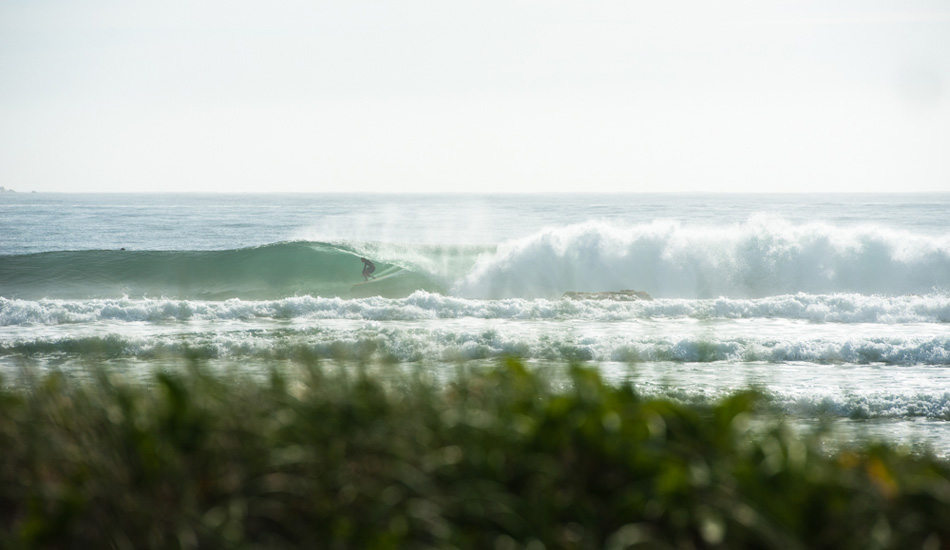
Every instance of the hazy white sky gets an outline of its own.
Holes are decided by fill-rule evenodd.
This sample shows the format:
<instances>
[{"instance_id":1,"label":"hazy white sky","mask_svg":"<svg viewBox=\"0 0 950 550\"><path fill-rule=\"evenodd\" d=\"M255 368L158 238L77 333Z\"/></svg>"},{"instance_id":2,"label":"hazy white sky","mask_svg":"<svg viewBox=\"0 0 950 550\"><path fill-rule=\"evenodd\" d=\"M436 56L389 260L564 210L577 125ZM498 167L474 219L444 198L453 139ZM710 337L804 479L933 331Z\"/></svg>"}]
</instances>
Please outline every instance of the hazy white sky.
<instances>
[{"instance_id":1,"label":"hazy white sky","mask_svg":"<svg viewBox=\"0 0 950 550\"><path fill-rule=\"evenodd\" d=\"M950 4L945 0L699 1L390 1L120 1L0 0L0 185L20 191L750 191L950 191Z\"/></svg>"}]
</instances>

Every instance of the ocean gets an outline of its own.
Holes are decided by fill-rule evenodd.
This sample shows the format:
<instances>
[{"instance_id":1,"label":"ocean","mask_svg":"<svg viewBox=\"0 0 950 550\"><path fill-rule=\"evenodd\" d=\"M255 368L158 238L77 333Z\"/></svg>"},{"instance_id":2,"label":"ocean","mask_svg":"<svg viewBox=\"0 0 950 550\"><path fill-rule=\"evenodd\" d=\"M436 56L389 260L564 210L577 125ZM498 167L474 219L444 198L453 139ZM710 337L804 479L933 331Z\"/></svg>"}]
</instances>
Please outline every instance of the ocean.
<instances>
[{"instance_id":1,"label":"ocean","mask_svg":"<svg viewBox=\"0 0 950 550\"><path fill-rule=\"evenodd\" d=\"M137 377L197 359L211 368L238 369L254 374L313 358L333 368L368 368L381 374L410 371L448 380L462 368L494 368L503 357L518 357L534 368L556 370L573 361L596 367L612 383L631 382L641 393L701 404L754 385L801 426L829 422L841 441L875 438L950 457L950 194L828 195L530 194L526 195L208 194L0 194L0 204L0 381L9 385L48 371L70 371L80 376L101 365ZM361 284L362 256L375 262L377 280ZM653 298L634 300L606 292L640 290ZM568 299L566 292L596 293Z\"/></svg>"}]
</instances>

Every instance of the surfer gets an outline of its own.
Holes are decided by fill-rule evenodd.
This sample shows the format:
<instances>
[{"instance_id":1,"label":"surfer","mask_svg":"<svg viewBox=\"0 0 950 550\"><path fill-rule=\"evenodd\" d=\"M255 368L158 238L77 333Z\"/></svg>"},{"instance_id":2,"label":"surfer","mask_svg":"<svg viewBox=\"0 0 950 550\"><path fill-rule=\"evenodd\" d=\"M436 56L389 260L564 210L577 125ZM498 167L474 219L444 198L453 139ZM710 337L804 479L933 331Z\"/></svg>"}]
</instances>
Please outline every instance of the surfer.
<instances>
[{"instance_id":1,"label":"surfer","mask_svg":"<svg viewBox=\"0 0 950 550\"><path fill-rule=\"evenodd\" d=\"M364 265L362 272L362 276L364 277L364 282L371 278L376 279L371 274L376 270L375 265L369 260L362 257L360 258Z\"/></svg>"}]
</instances>

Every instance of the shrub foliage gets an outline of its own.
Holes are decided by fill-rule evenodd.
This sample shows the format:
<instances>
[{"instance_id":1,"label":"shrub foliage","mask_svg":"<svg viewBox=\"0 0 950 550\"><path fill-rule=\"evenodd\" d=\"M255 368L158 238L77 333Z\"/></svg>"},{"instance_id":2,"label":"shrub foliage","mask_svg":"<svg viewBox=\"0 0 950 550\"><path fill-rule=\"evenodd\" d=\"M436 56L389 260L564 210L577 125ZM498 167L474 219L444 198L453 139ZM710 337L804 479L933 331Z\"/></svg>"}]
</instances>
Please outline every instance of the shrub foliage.
<instances>
[{"instance_id":1,"label":"shrub foliage","mask_svg":"<svg viewBox=\"0 0 950 550\"><path fill-rule=\"evenodd\" d=\"M267 380L209 374L195 365L180 372L159 372L147 383L125 381L104 371L86 382L59 373L0 391L0 544L2 548L600 548L950 548L950 466L945 461L867 442L862 448L826 450L820 432L804 435L790 429L755 392L739 393L706 408L641 397L631 385L606 385L594 370L570 366L568 384L558 384L512 360L495 371L461 374L448 383L434 384L414 375L379 378L359 369L331 371L308 365L293 375L274 370Z\"/></svg>"}]
</instances>

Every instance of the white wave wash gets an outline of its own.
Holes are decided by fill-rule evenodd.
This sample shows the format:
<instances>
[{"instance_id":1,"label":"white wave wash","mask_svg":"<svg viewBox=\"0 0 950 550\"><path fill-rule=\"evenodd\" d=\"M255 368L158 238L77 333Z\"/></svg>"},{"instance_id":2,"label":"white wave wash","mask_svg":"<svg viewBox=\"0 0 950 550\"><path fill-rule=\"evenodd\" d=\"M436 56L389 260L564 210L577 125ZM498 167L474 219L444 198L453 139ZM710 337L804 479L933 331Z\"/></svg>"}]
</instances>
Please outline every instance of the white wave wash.
<instances>
[{"instance_id":1,"label":"white wave wash","mask_svg":"<svg viewBox=\"0 0 950 550\"><path fill-rule=\"evenodd\" d=\"M636 322L611 324L605 328L597 321L565 327L561 323L510 321L500 326L483 321L462 319L436 323L361 321L344 321L288 325L277 320L264 326L259 321L218 326L208 323L130 330L111 325L45 331L36 336L0 337L0 356L20 355L40 358L66 352L80 351L109 356L137 358L183 354L222 358L286 358L301 352L328 359L393 360L402 362L453 361L513 356L536 360L564 361L713 363L724 362L731 364L761 363L780 365L788 362L826 364L950 365L950 334L913 325L898 332L895 326L886 331L867 326L862 332L796 326L783 321L774 321L766 326L751 325L739 327L696 324L687 330L668 322Z\"/></svg>"},{"instance_id":2,"label":"white wave wash","mask_svg":"<svg viewBox=\"0 0 950 550\"><path fill-rule=\"evenodd\" d=\"M0 298L0 326L18 326L72 324L102 321L148 322L163 321L267 319L332 319L411 320L467 318L492 319L575 319L609 321L662 318L727 319L778 318L837 323L950 323L950 293L896 296L867 296L855 294L812 295L803 293L756 299L660 299L651 301L621 302L608 300L532 299L477 300L447 296L419 291L404 299L391 299L376 297L352 300L303 296L279 300L257 301L234 299L223 301L205 301L161 299L42 300L36 301Z\"/></svg>"},{"instance_id":3,"label":"white wave wash","mask_svg":"<svg viewBox=\"0 0 950 550\"><path fill-rule=\"evenodd\" d=\"M708 298L719 296L758 297L800 293L922 294L950 289L950 236L929 236L870 225L844 228L824 223L793 224L780 218L760 214L751 217L746 223L726 226L699 226L670 221L633 225L593 222L544 230L525 238L501 244L496 253L484 256L454 290L460 295L470 297L550 297L568 291L602 291L629 288L646 291L657 297Z\"/></svg>"},{"instance_id":4,"label":"white wave wash","mask_svg":"<svg viewBox=\"0 0 950 550\"><path fill-rule=\"evenodd\" d=\"M0 344L0 365L12 356L19 357L18 364L61 365L65 356L122 367L123 361L158 362L185 356L215 361L236 361L244 367L296 359L438 365L440 371L451 372L449 365L513 355L537 362L595 361L608 366L608 378L630 380L643 394L667 396L686 401L714 400L753 383L767 392L776 404L791 413L807 415L824 414L848 418L921 418L950 421L950 351L950 338L875 337L839 338L829 337L774 339L753 336L727 337L676 334L669 336L627 332L571 334L556 325L545 330L527 329L522 322L509 326L472 326L468 321L442 326L356 321L339 321L311 328L263 328L257 324L222 327L171 325L166 332L139 334L104 333L90 328L79 332L8 341ZM881 364L890 362L894 370L882 369Z\"/></svg>"}]
</instances>

